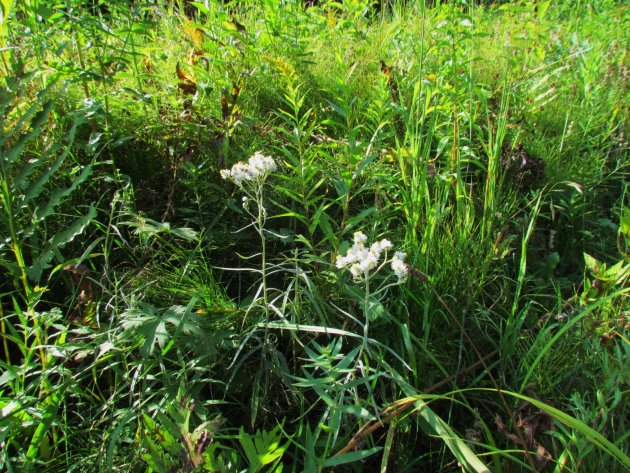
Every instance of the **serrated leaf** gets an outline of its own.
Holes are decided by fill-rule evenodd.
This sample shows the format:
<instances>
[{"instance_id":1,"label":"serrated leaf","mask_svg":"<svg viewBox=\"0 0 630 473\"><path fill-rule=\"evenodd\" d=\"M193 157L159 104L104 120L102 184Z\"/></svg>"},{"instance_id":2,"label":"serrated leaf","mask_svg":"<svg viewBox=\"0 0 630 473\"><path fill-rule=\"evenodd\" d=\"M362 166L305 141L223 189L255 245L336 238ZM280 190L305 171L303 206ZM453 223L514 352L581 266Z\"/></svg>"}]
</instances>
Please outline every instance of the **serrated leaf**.
<instances>
[{"instance_id":1,"label":"serrated leaf","mask_svg":"<svg viewBox=\"0 0 630 473\"><path fill-rule=\"evenodd\" d=\"M147 218L137 217L137 221L125 222L121 222L131 227L135 228L135 233L143 237L152 237L164 233L174 235L189 241L195 241L199 238L197 232L190 228L185 227L177 228L172 228L169 222L160 222Z\"/></svg>"},{"instance_id":2,"label":"serrated leaf","mask_svg":"<svg viewBox=\"0 0 630 473\"><path fill-rule=\"evenodd\" d=\"M258 456L253 442L250 436L245 432L243 427L241 426L238 439L240 444L244 451L248 461L250 469L250 471L256 471L259 465Z\"/></svg>"},{"instance_id":3,"label":"serrated leaf","mask_svg":"<svg viewBox=\"0 0 630 473\"><path fill-rule=\"evenodd\" d=\"M38 197L43 191L46 184L50 181L52 176L60 167L67 157L70 151L70 146L66 146L64 151L53 164L49 166L46 172L41 175L38 179L30 184L24 193L23 200L26 202L30 201ZM77 128L80 122L75 120L71 129L67 137L69 141L73 140ZM50 148L40 160L46 161L46 157L55 153L59 148L59 144ZM22 182L20 186L21 188L23 183Z\"/></svg>"},{"instance_id":4,"label":"serrated leaf","mask_svg":"<svg viewBox=\"0 0 630 473\"><path fill-rule=\"evenodd\" d=\"M278 426L270 431L257 431L254 436L246 433L241 426L239 433L239 442L243 448L249 463L248 471L253 473L259 471L264 467L273 463L279 460L287 449L289 444L279 445L282 438L280 431L280 426Z\"/></svg>"},{"instance_id":5,"label":"serrated leaf","mask_svg":"<svg viewBox=\"0 0 630 473\"><path fill-rule=\"evenodd\" d=\"M30 267L28 269L28 276L34 281L38 281L41 277L43 271L50 268L50 263L56 252L62 247L73 240L77 236L81 234L89 224L93 221L97 214L96 208L92 205L87 214L77 219L71 225L54 235L51 241L46 245Z\"/></svg>"},{"instance_id":6,"label":"serrated leaf","mask_svg":"<svg viewBox=\"0 0 630 473\"><path fill-rule=\"evenodd\" d=\"M35 103L19 120L12 128L12 130L17 130L21 128L25 121L33 114L35 114L30 124L32 131L21 136L15 145L6 153L5 162L9 165L15 162L20 156L26 144L40 135L40 128L45 122L53 106L53 102L47 102L41 111L36 112L40 106L39 103ZM11 132L7 133L3 133L3 138L0 143L3 143L11 134Z\"/></svg>"},{"instance_id":7,"label":"serrated leaf","mask_svg":"<svg viewBox=\"0 0 630 473\"><path fill-rule=\"evenodd\" d=\"M586 268L591 272L596 275L599 272L601 263L598 260L591 256L586 253L583 253L584 257Z\"/></svg>"},{"instance_id":8,"label":"serrated leaf","mask_svg":"<svg viewBox=\"0 0 630 473\"><path fill-rule=\"evenodd\" d=\"M57 205L59 205L62 199L69 196L72 192L92 174L92 164L84 167L81 173L72 181L71 186L65 189L59 189L55 190L47 204L43 207L37 207L35 211L35 219L41 221L51 215Z\"/></svg>"},{"instance_id":9,"label":"serrated leaf","mask_svg":"<svg viewBox=\"0 0 630 473\"><path fill-rule=\"evenodd\" d=\"M156 344L162 349L171 338L166 325L174 326L176 333L181 332L188 334L197 333L200 329L197 316L192 313L192 304L187 307L175 306L165 310L160 310L151 304L142 302L138 302L137 307L130 309L122 314L122 324L124 328L138 334L144 338L144 342L140 349L141 353L144 357L149 357L153 354Z\"/></svg>"}]
</instances>

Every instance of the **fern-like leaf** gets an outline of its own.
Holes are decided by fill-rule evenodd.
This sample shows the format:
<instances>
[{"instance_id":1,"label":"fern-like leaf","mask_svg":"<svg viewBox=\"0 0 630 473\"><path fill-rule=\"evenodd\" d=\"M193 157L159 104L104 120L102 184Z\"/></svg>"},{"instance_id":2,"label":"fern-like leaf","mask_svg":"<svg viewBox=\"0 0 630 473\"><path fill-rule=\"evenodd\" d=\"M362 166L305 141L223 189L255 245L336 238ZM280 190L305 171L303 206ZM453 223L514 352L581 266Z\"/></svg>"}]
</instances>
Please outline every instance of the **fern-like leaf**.
<instances>
[{"instance_id":1,"label":"fern-like leaf","mask_svg":"<svg viewBox=\"0 0 630 473\"><path fill-rule=\"evenodd\" d=\"M144 358L153 355L156 345L163 349L171 338L167 328L168 324L176 329L175 333L182 333L188 335L201 333L198 316L192 313L193 303L186 306L173 306L165 310L161 310L148 303L138 302L137 306L126 311L122 316L122 324L125 329L141 336L144 340L140 350Z\"/></svg>"}]
</instances>

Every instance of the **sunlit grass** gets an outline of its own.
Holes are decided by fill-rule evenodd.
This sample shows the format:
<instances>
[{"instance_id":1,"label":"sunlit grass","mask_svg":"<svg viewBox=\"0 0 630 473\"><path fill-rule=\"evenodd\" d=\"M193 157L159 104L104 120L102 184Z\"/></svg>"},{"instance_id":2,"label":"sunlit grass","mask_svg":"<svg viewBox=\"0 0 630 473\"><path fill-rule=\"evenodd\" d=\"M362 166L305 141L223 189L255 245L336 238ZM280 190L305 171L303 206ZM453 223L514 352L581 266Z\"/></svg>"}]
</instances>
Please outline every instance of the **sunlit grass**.
<instances>
[{"instance_id":1,"label":"sunlit grass","mask_svg":"<svg viewBox=\"0 0 630 473\"><path fill-rule=\"evenodd\" d=\"M73 0L54 5L43 2L2 3L2 46L0 236L0 467L10 471L343 471L446 471L460 465L466 471L623 471L626 467L630 251L627 120L628 106L627 7L613 1L500 3L326 1L307 7L300 2L103 2L91 8ZM242 175L219 173L259 152L273 159L262 186L250 189ZM396 260L397 280L388 265L378 270L356 238L392 243L407 256Z\"/></svg>"}]
</instances>

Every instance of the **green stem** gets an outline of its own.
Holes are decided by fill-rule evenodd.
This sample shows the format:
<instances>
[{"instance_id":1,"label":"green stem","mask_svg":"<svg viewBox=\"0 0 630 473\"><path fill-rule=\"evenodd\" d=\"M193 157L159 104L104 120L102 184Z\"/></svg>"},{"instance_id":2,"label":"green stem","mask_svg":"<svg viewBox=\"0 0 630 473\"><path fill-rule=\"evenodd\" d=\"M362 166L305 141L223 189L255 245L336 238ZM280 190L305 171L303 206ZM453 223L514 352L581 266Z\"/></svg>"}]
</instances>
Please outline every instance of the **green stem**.
<instances>
[{"instance_id":1,"label":"green stem","mask_svg":"<svg viewBox=\"0 0 630 473\"><path fill-rule=\"evenodd\" d=\"M367 344L368 331L369 327L369 296L370 294L369 279L366 280L366 285L364 305L365 326L364 327L364 343Z\"/></svg>"},{"instance_id":2,"label":"green stem","mask_svg":"<svg viewBox=\"0 0 630 473\"><path fill-rule=\"evenodd\" d=\"M263 299L265 307L266 320L268 323L268 298L267 289L266 266L266 239L264 233L265 218L264 214L265 210L263 204L263 185L261 184L256 190L256 197L258 209L258 218L257 216L258 231L261 239L262 253L261 269L263 289Z\"/></svg>"},{"instance_id":3,"label":"green stem","mask_svg":"<svg viewBox=\"0 0 630 473\"><path fill-rule=\"evenodd\" d=\"M30 300L31 290L27 277L26 266L22 251L20 247L14 220L14 211L12 195L13 190L9 188L9 184L10 180L3 164L2 166L2 199L4 203L10 237L10 245L20 272L19 277L24 289L26 300Z\"/></svg>"},{"instance_id":4,"label":"green stem","mask_svg":"<svg viewBox=\"0 0 630 473\"><path fill-rule=\"evenodd\" d=\"M364 327L363 340L361 349L359 353L359 358L361 358L364 351L368 351L367 344L368 346L369 321L369 302L370 292L369 277L367 277L365 281L365 291L363 312L364 316Z\"/></svg>"},{"instance_id":5,"label":"green stem","mask_svg":"<svg viewBox=\"0 0 630 473\"><path fill-rule=\"evenodd\" d=\"M341 221L340 226L340 235L342 235L345 229L345 227L349 218L349 208L351 196L352 184L352 180L347 191L346 198L343 207L343 212ZM337 258L338 252L342 242L342 238L339 238L332 253L331 258L331 264L333 264Z\"/></svg>"},{"instance_id":6,"label":"green stem","mask_svg":"<svg viewBox=\"0 0 630 473\"><path fill-rule=\"evenodd\" d=\"M10 182L8 170L5 166L3 160L0 160L0 170L2 177L1 191L0 198L3 204L7 219L11 249L14 255L19 272L19 278L22 284L24 292L24 298L27 307L26 314L26 322L31 321L33 325L34 342L38 349L41 362L43 380L40 389L40 394L45 394L50 391L50 384L46 378L45 373L48 367L47 357L42 342L42 331L34 310L38 297L34 292L30 285L28 278L27 266L24 257L18 236L15 219L15 209L13 205L13 189L10 188ZM23 328L25 336L25 345L27 342L28 326ZM5 326L3 317L2 334L4 335ZM6 340L3 335L3 339L6 345Z\"/></svg>"},{"instance_id":7,"label":"green stem","mask_svg":"<svg viewBox=\"0 0 630 473\"><path fill-rule=\"evenodd\" d=\"M82 72L85 73L86 71L86 65L82 50L82 47L78 28L73 28L73 35L78 58L80 67ZM88 100L91 96L87 80L83 74L81 77L81 81L85 96ZM68 0L67 5L68 14L72 11L72 9L69 1Z\"/></svg>"},{"instance_id":8,"label":"green stem","mask_svg":"<svg viewBox=\"0 0 630 473\"><path fill-rule=\"evenodd\" d=\"M6 328L3 309L0 303L0 335L2 336L3 346L5 354L5 359L8 367L12 366L11 365L11 360L6 333Z\"/></svg>"}]
</instances>

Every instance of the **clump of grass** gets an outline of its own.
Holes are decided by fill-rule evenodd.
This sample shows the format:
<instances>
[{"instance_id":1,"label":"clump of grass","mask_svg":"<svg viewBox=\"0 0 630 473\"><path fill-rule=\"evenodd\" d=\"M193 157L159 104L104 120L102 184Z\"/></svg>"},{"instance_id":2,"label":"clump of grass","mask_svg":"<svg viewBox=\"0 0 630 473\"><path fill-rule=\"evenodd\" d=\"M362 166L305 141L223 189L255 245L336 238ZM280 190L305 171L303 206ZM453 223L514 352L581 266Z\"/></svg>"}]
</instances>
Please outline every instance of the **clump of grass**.
<instances>
[{"instance_id":1,"label":"clump of grass","mask_svg":"<svg viewBox=\"0 0 630 473\"><path fill-rule=\"evenodd\" d=\"M0 465L8 470L93 471L203 471L446 470L458 463L467 471L524 471L596 469L625 472L626 406L628 318L627 86L624 9L614 2L484 4L428 2L349 2L225 4L215 0L190 4L110 2L93 10L74 0L52 6L29 2L4 5L0 37L2 80L0 259L1 288ZM243 179L244 162L259 150L278 166L267 181ZM403 278L390 285L378 266L390 239L407 255L389 262ZM363 240L380 242L376 267Z\"/></svg>"}]
</instances>

